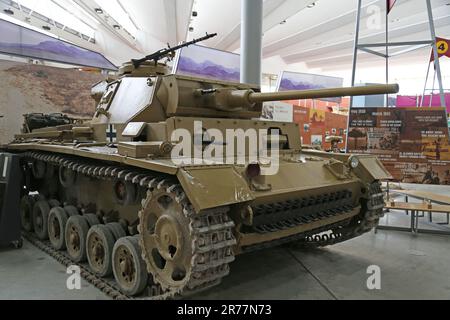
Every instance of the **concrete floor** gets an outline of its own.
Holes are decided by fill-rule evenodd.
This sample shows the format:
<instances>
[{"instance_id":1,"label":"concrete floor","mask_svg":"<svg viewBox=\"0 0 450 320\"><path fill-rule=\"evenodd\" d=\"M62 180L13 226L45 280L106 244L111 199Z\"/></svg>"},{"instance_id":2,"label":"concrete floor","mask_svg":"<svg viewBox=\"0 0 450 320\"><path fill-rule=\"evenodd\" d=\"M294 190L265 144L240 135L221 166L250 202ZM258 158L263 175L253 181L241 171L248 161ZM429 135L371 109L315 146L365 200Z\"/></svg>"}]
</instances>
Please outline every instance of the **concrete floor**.
<instances>
[{"instance_id":1,"label":"concrete floor","mask_svg":"<svg viewBox=\"0 0 450 320\"><path fill-rule=\"evenodd\" d=\"M372 232L361 237L325 249L303 250L289 246L270 249L237 257L236 261L231 265L231 273L220 286L192 297L194 299L450 299L450 236L424 235L414 235L403 232L379 230L377 234ZM103 294L89 284L83 283L81 290L70 291L66 289L66 279L65 268L26 241L22 250L6 249L0 250L0 299L108 299ZM367 268L372 265L381 267L381 290L368 290L366 284L368 277ZM387 218L390 224L401 225L408 225L408 217L403 213L391 213ZM436 188L435 192L448 192L448 188L444 189Z\"/></svg>"}]
</instances>

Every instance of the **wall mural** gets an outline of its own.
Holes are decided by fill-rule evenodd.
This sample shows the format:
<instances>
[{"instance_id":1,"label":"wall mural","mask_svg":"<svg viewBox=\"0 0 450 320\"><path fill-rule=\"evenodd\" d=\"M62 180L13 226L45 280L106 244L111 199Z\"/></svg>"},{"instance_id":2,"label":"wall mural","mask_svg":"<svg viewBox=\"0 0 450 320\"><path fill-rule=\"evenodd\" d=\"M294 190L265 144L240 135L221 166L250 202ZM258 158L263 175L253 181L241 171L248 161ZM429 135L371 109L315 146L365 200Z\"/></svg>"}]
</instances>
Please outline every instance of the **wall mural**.
<instances>
[{"instance_id":1,"label":"wall mural","mask_svg":"<svg viewBox=\"0 0 450 320\"><path fill-rule=\"evenodd\" d=\"M176 61L173 69L173 73L183 75L207 78L217 80L236 82L240 82L240 56L237 54L231 53L197 45L192 45L178 51Z\"/></svg>"},{"instance_id":2,"label":"wall mural","mask_svg":"<svg viewBox=\"0 0 450 320\"><path fill-rule=\"evenodd\" d=\"M7 21L0 19L0 32L2 36L0 40L0 52L7 54L25 57L29 57L39 59L64 63L73 65L93 67L110 70L115 70L118 68L114 65L102 55L96 52L82 48L46 35L36 31L23 27Z\"/></svg>"},{"instance_id":3,"label":"wall mural","mask_svg":"<svg viewBox=\"0 0 450 320\"><path fill-rule=\"evenodd\" d=\"M0 118L0 139L0 144L10 142L14 135L20 132L23 122L23 115L29 113L65 113L72 117L83 118L91 118L95 110L95 101L90 97L92 85L104 80L104 76L99 73L86 72L75 69L65 69L0 60Z\"/></svg>"}]
</instances>

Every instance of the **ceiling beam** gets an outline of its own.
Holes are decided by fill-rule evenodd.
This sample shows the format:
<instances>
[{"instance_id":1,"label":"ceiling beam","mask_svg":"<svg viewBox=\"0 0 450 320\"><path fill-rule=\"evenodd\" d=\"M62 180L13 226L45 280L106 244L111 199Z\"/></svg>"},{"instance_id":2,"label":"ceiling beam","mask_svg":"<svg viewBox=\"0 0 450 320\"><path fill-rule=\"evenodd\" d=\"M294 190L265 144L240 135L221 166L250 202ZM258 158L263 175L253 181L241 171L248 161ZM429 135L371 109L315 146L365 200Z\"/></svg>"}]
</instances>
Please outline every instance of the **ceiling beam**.
<instances>
[{"instance_id":1,"label":"ceiling beam","mask_svg":"<svg viewBox=\"0 0 450 320\"><path fill-rule=\"evenodd\" d=\"M167 39L168 43L172 46L174 46L179 43L178 38L178 34L177 9L177 5L176 0L163 0L165 12L165 17L167 33Z\"/></svg>"},{"instance_id":2,"label":"ceiling beam","mask_svg":"<svg viewBox=\"0 0 450 320\"><path fill-rule=\"evenodd\" d=\"M308 5L316 1L317 0L265 0L264 5L263 14L264 18L263 25L263 33L267 32L284 21L288 19L302 10ZM230 32L217 41L215 48L223 50L234 51L240 47L240 36L241 24L240 22L230 29Z\"/></svg>"},{"instance_id":3,"label":"ceiling beam","mask_svg":"<svg viewBox=\"0 0 450 320\"><path fill-rule=\"evenodd\" d=\"M311 58L324 55L324 52L334 52L339 50L352 48L355 39L349 38L349 39L333 43L307 50L305 50L292 54L288 54L282 57L284 61L288 64L306 61ZM427 19L411 25L407 25L399 27L390 31L390 36L391 40L397 37L407 36L409 35L412 39L411 35L428 29L428 21ZM385 32L381 31L377 33L360 37L360 43L368 43L378 41L384 38ZM446 15L435 18L435 24L437 28L443 26L450 25L450 15Z\"/></svg>"},{"instance_id":4,"label":"ceiling beam","mask_svg":"<svg viewBox=\"0 0 450 320\"><path fill-rule=\"evenodd\" d=\"M176 0L177 16L177 42L187 41L188 33L189 28L191 20L193 10L194 0Z\"/></svg>"},{"instance_id":5,"label":"ceiling beam","mask_svg":"<svg viewBox=\"0 0 450 320\"><path fill-rule=\"evenodd\" d=\"M94 0L72 0L80 7L89 15L93 18L100 22L101 25L107 30L118 38L122 42L126 45L136 50L141 51L138 49L135 42L127 38L115 29L105 20L104 16L98 15L95 12L95 10L98 6Z\"/></svg>"}]
</instances>

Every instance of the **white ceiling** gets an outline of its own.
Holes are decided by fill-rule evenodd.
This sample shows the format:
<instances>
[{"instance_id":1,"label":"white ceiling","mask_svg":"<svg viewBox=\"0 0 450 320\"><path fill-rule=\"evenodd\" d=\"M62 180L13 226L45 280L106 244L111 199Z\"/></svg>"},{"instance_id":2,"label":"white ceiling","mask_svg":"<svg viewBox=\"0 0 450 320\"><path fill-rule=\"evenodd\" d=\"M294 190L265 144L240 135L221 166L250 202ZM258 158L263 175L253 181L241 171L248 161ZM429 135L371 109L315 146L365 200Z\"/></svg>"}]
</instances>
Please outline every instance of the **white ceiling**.
<instances>
[{"instance_id":1,"label":"white ceiling","mask_svg":"<svg viewBox=\"0 0 450 320\"><path fill-rule=\"evenodd\" d=\"M263 50L263 58L279 57L287 65L305 63L310 68L320 68L328 70L345 68L350 66L352 59L356 16L357 0L318 0L313 8L306 8L307 4L314 2L306 0L265 0ZM224 50L239 51L240 27L240 0L215 0L213 5L211 0L196 0L193 8L199 11L199 16L193 21L194 31L188 37L197 37L206 30L210 32L218 32L220 36L206 44ZM389 15L390 33L390 41L417 40L427 40L431 39L429 31L425 0L398 0L393 10ZM361 27L361 43L384 42L385 32L385 21L384 0L363 0L363 13ZM436 32L438 36L450 38L450 0L432 0L432 4L436 27ZM375 5L382 9L381 16L381 24L378 29L368 29L368 7ZM360 59L368 62L379 59L375 56L363 54ZM416 56L421 56L420 51ZM279 23L286 20L284 24Z\"/></svg>"},{"instance_id":2,"label":"white ceiling","mask_svg":"<svg viewBox=\"0 0 450 320\"><path fill-rule=\"evenodd\" d=\"M152 52L167 44L174 45L182 41L203 36L206 32L219 34L216 38L206 41L205 45L223 50L239 52L240 44L240 30L241 0L115 0L121 5L138 29L134 39L124 34L123 30L115 30L106 16L97 14L94 9L99 7L97 0L39 0L57 2L63 6L65 2L68 7L74 3L84 10L84 14L98 21L97 29L95 34L98 49L117 64L129 59ZM284 70L312 70L317 72L330 73L351 68L355 27L357 0L264 0L263 70L272 74ZM390 34L390 41L430 40L425 0L398 0L389 16ZM385 0L363 0L363 13L361 25L361 43L384 42ZM436 27L437 36L450 38L450 0L431 0ZM401 58L392 59L399 64L413 64L428 58L430 48L413 51ZM379 65L384 62L379 57L362 53L359 61L369 67ZM380 9L380 24L377 29L368 27L368 21L374 21L368 11L374 12L374 5ZM194 18L191 11L195 11L199 14ZM390 51L403 50L403 47ZM194 28L191 33L189 27Z\"/></svg>"}]
</instances>

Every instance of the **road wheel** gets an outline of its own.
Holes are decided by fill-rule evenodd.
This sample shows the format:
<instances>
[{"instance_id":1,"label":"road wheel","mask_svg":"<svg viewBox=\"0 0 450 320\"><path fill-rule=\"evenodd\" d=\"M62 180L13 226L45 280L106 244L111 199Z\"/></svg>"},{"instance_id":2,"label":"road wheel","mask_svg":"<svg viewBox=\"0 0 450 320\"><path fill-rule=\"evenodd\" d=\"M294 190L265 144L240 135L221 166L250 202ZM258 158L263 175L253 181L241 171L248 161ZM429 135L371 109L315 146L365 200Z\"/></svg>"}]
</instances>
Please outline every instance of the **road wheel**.
<instances>
[{"instance_id":1,"label":"road wheel","mask_svg":"<svg viewBox=\"0 0 450 320\"><path fill-rule=\"evenodd\" d=\"M121 224L116 222L114 223L110 223L105 226L108 227L114 236L115 240L117 240L126 236L126 234L125 230Z\"/></svg>"},{"instance_id":2,"label":"road wheel","mask_svg":"<svg viewBox=\"0 0 450 320\"><path fill-rule=\"evenodd\" d=\"M64 234L65 234L65 229L69 216L63 208L59 207L55 207L50 210L48 221L48 231L49 239L53 247L57 250L65 250L66 246Z\"/></svg>"},{"instance_id":3,"label":"road wheel","mask_svg":"<svg viewBox=\"0 0 450 320\"><path fill-rule=\"evenodd\" d=\"M68 219L65 230L65 240L68 254L73 261L78 263L86 261L86 239L89 229L89 225L86 218L77 214L76 216L72 216Z\"/></svg>"},{"instance_id":4,"label":"road wheel","mask_svg":"<svg viewBox=\"0 0 450 320\"><path fill-rule=\"evenodd\" d=\"M116 281L122 292L128 295L133 296L140 294L144 290L148 283L148 275L145 263L141 256L141 250L139 246L139 242L137 237L126 237L118 240L114 246L112 259L113 263L113 270Z\"/></svg>"},{"instance_id":5,"label":"road wheel","mask_svg":"<svg viewBox=\"0 0 450 320\"><path fill-rule=\"evenodd\" d=\"M80 214L78 209L74 206L68 205L70 206L65 206L64 209L69 216L69 217L73 216L78 215Z\"/></svg>"},{"instance_id":6,"label":"road wheel","mask_svg":"<svg viewBox=\"0 0 450 320\"><path fill-rule=\"evenodd\" d=\"M112 274L112 253L115 241L114 237L112 233L109 228L105 225L95 225L90 229L88 233L86 242L87 246L87 256L89 264L92 270L97 276L104 277L108 276Z\"/></svg>"},{"instance_id":7,"label":"road wheel","mask_svg":"<svg viewBox=\"0 0 450 320\"><path fill-rule=\"evenodd\" d=\"M24 230L29 232L33 231L33 209L35 202L36 202L34 197L29 195L24 195L26 196L23 196L20 203L20 207L22 226Z\"/></svg>"},{"instance_id":8,"label":"road wheel","mask_svg":"<svg viewBox=\"0 0 450 320\"><path fill-rule=\"evenodd\" d=\"M50 210L50 207L47 201L40 201L36 202L33 208L33 222L35 233L40 240L47 240L48 238L48 218Z\"/></svg>"}]
</instances>

